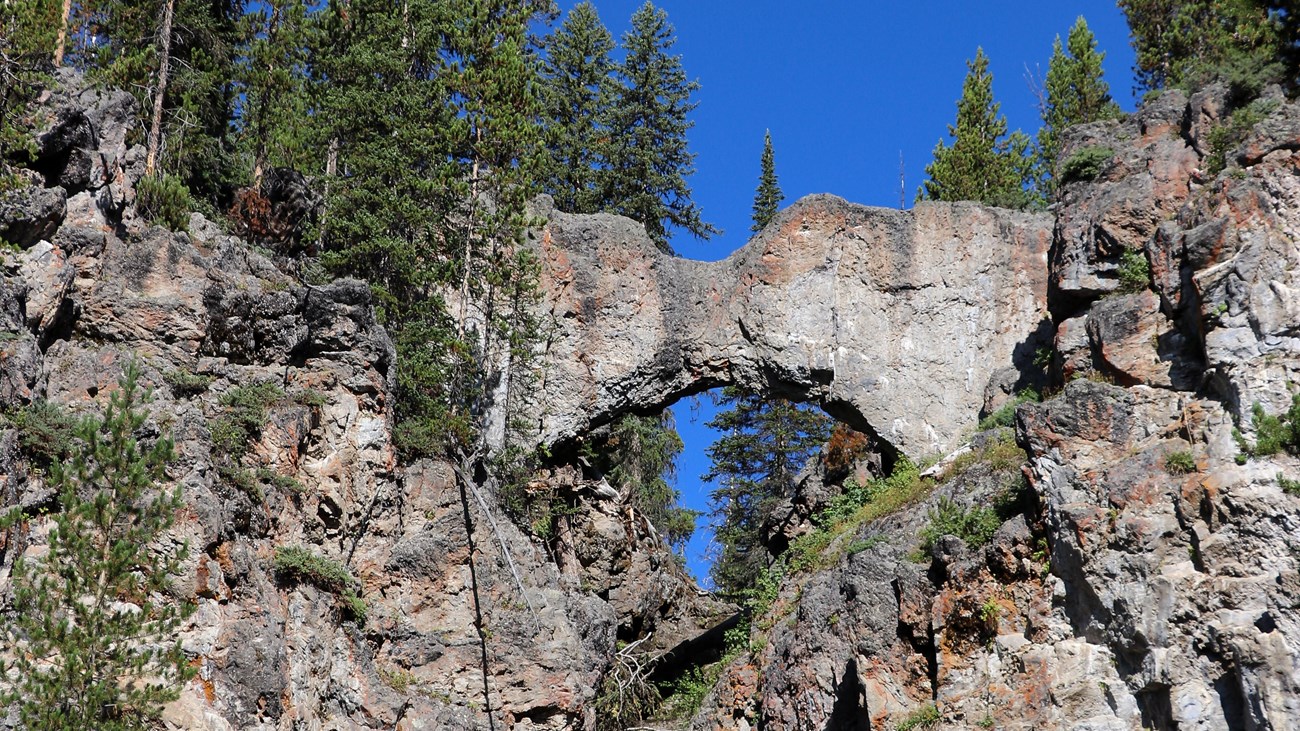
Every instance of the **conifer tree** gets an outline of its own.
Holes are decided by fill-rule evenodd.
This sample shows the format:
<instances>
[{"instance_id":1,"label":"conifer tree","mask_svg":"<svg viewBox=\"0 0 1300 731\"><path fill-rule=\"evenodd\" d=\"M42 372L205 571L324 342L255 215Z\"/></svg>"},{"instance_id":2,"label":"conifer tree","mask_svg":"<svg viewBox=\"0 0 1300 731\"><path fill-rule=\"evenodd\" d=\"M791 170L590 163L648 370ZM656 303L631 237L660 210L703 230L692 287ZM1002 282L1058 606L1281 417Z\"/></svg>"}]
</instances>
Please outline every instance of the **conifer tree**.
<instances>
[{"instance_id":1,"label":"conifer tree","mask_svg":"<svg viewBox=\"0 0 1300 731\"><path fill-rule=\"evenodd\" d=\"M609 164L602 184L604 208L641 222L660 250L670 253L669 232L676 227L705 240L718 230L702 219L700 209L692 200L686 178L694 172L694 154L689 151L685 133L694 125L687 116L697 105L690 98L700 85L688 79L679 56L671 53L676 40L666 13L648 1L632 15L632 28L621 39L626 57L617 70L620 82L610 114L610 141Z\"/></svg>"},{"instance_id":2,"label":"conifer tree","mask_svg":"<svg viewBox=\"0 0 1300 731\"><path fill-rule=\"evenodd\" d=\"M94 39L93 45L78 51L94 77L108 85L135 93L141 109L150 114L149 144L155 169L176 175L200 197L224 208L232 191L237 168L230 134L236 99L234 92L235 57L240 35L239 20L243 4L234 0L217 0L201 3L166 0L87 0L77 6L85 37Z\"/></svg>"},{"instance_id":3,"label":"conifer tree","mask_svg":"<svg viewBox=\"0 0 1300 731\"><path fill-rule=\"evenodd\" d=\"M759 233L767 226L776 215L784 196L779 186L775 171L774 156L770 132L765 132L764 148L761 159L760 181L754 198L752 232Z\"/></svg>"},{"instance_id":4,"label":"conifer tree","mask_svg":"<svg viewBox=\"0 0 1300 731\"><path fill-rule=\"evenodd\" d=\"M1119 0L1119 6L1126 15L1136 56L1136 74L1140 89L1150 90L1173 86L1196 87L1216 76L1237 77L1231 80L1257 86L1281 74L1279 59L1285 49L1280 47L1277 18L1270 12L1270 3L1257 0Z\"/></svg>"},{"instance_id":5,"label":"conifer tree","mask_svg":"<svg viewBox=\"0 0 1300 731\"><path fill-rule=\"evenodd\" d=\"M315 45L311 55L316 110L310 118L321 125L313 136L327 143L320 145L325 200L320 227L322 262L335 273L366 278L376 294L381 314L397 346L397 442L407 456L438 451L447 443L467 440L469 421L452 376L469 355L441 293L455 288L464 237L457 223L469 194L466 170L455 156L468 135L467 124L455 105L442 70L444 41L449 29L451 8L441 3L413 3L405 6L386 0L333 0L316 21Z\"/></svg>"},{"instance_id":6,"label":"conifer tree","mask_svg":"<svg viewBox=\"0 0 1300 731\"><path fill-rule=\"evenodd\" d=\"M712 494L720 553L710 570L717 587L730 591L740 591L749 587L770 561L762 543L762 526L776 501L791 494L798 471L829 436L830 420L810 408L782 399L769 399L733 386L723 389L720 404L731 407L720 412L708 425L724 434L706 450L713 464L704 478L720 485Z\"/></svg>"},{"instance_id":7,"label":"conifer tree","mask_svg":"<svg viewBox=\"0 0 1300 731\"><path fill-rule=\"evenodd\" d=\"M236 71L237 93L243 96L239 121L240 141L245 153L251 157L252 189L258 189L268 166L306 167L309 142L305 134L307 111L305 107L306 69L309 34L307 6L302 0L272 0L249 8L242 19L244 40Z\"/></svg>"},{"instance_id":8,"label":"conifer tree","mask_svg":"<svg viewBox=\"0 0 1300 731\"><path fill-rule=\"evenodd\" d=\"M713 493L714 517L718 522L717 539L722 549L711 571L716 585L735 592L747 588L767 565L768 556L762 544L762 525L773 503L793 491L795 477L809 457L829 436L831 420L810 407L780 398L766 397L732 386L724 389L718 403L730 407L720 411L708 425L725 433L707 450L713 465L704 478L720 484ZM771 138L767 133L761 160L760 182L755 194L752 231L760 233L775 216L783 195L777 182Z\"/></svg>"},{"instance_id":9,"label":"conifer tree","mask_svg":"<svg viewBox=\"0 0 1300 731\"><path fill-rule=\"evenodd\" d=\"M162 437L146 448L134 437L146 419L137 366L129 365L103 417L85 420L77 430L78 445L69 461L51 464L51 478L59 496L59 510L53 514L47 550L42 558L16 560L13 573L16 619L3 631L9 664L4 673L16 683L0 695L5 705L16 703L23 726L33 731L95 729L117 731L153 728L163 704L177 697L179 687L191 674L176 634L187 610L164 596L184 550L158 540L171 525L181 503L179 489L169 490L158 485L173 454L172 441ZM24 519L19 513L8 520Z\"/></svg>"},{"instance_id":10,"label":"conifer tree","mask_svg":"<svg viewBox=\"0 0 1300 731\"><path fill-rule=\"evenodd\" d=\"M558 209L574 213L593 213L599 211L602 203L598 175L608 156L608 138L603 126L608 119L611 96L613 63L609 55L615 46L612 37L601 22L594 5L584 1L574 6L562 25L546 43L547 53L543 68L542 98L546 153L540 180L543 191L552 195Z\"/></svg>"},{"instance_id":11,"label":"conifer tree","mask_svg":"<svg viewBox=\"0 0 1300 731\"><path fill-rule=\"evenodd\" d=\"M988 68L988 60L981 48L974 59L968 63L968 71L959 100L956 123L949 126L949 135L954 139L950 147L940 140L933 152L933 162L925 167L927 178L917 199L952 201L969 200L1002 207L1026 207L1034 201L1024 188L1032 175L1032 161L1029 154L1029 138L1018 131L1008 136L1006 118L999 113L1000 104L995 101L992 92L992 76Z\"/></svg>"},{"instance_id":12,"label":"conifer tree","mask_svg":"<svg viewBox=\"0 0 1300 731\"><path fill-rule=\"evenodd\" d=\"M59 11L56 0L11 0L0 4L0 194L17 183L7 166L11 158L29 155L34 152L26 118L29 104L47 84L55 40L56 18Z\"/></svg>"},{"instance_id":13,"label":"conifer tree","mask_svg":"<svg viewBox=\"0 0 1300 731\"><path fill-rule=\"evenodd\" d=\"M1049 196L1054 188L1051 176L1059 154L1062 131L1073 125L1114 118L1120 114L1120 109L1110 96L1108 85L1103 78L1102 63L1106 54L1097 51L1095 37L1081 15L1069 32L1067 42L1063 48L1059 35L1055 40L1046 78L1042 111L1043 125L1038 133L1039 189Z\"/></svg>"},{"instance_id":14,"label":"conifer tree","mask_svg":"<svg viewBox=\"0 0 1300 731\"><path fill-rule=\"evenodd\" d=\"M671 548L681 555L694 531L697 512L677 505L681 494L670 484L675 476L675 461L685 446L676 430L671 410L666 410L659 414L643 416L630 413L611 425L608 435L599 446L588 454L608 482L622 493L627 501L649 519Z\"/></svg>"}]
</instances>

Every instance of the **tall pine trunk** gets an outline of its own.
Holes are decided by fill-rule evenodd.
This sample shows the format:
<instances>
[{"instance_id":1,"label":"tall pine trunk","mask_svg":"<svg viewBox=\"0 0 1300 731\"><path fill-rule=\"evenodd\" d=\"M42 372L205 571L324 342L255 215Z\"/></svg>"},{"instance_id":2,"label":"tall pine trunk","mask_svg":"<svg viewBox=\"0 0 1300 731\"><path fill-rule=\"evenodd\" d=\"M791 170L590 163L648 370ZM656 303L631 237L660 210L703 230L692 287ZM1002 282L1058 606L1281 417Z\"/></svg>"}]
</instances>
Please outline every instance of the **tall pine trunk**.
<instances>
[{"instance_id":1,"label":"tall pine trunk","mask_svg":"<svg viewBox=\"0 0 1300 731\"><path fill-rule=\"evenodd\" d=\"M252 190L260 191L268 154L267 135L267 119L272 102L270 91L271 84L270 80L276 71L276 64L272 61L267 64L266 72L267 84L260 96L258 109L256 113L255 128L257 132L257 143L254 160ZM276 48L276 38L280 20L281 3L272 5L272 13L269 24L267 42L272 48Z\"/></svg>"},{"instance_id":2,"label":"tall pine trunk","mask_svg":"<svg viewBox=\"0 0 1300 731\"><path fill-rule=\"evenodd\" d=\"M61 14L61 18L53 60L53 63L56 68L61 66L65 55L68 31L68 27L70 20L72 4L72 0L63 0Z\"/></svg>"},{"instance_id":3,"label":"tall pine trunk","mask_svg":"<svg viewBox=\"0 0 1300 731\"><path fill-rule=\"evenodd\" d=\"M162 137L162 122L164 101L169 75L171 42L175 0L166 0L160 32L161 38L161 48L159 72L146 156L145 176L155 175L158 155Z\"/></svg>"}]
</instances>

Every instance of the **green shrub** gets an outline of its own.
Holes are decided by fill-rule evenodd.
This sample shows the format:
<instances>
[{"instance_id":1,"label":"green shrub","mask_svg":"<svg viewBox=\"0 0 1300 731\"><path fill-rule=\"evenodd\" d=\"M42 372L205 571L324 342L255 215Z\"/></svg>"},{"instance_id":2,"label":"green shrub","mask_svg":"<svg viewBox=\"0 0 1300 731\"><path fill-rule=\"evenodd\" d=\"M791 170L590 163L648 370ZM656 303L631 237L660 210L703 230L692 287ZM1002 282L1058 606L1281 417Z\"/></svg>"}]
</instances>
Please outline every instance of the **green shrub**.
<instances>
[{"instance_id":1,"label":"green shrub","mask_svg":"<svg viewBox=\"0 0 1300 731\"><path fill-rule=\"evenodd\" d=\"M1300 480L1290 479L1286 477L1283 473L1278 472L1276 478L1279 488L1289 495L1300 495Z\"/></svg>"},{"instance_id":2,"label":"green shrub","mask_svg":"<svg viewBox=\"0 0 1300 731\"><path fill-rule=\"evenodd\" d=\"M40 466L46 466L63 459L70 453L74 445L75 433L81 421L64 406L42 400L7 413L7 419L17 432L19 446L29 459Z\"/></svg>"},{"instance_id":3,"label":"green shrub","mask_svg":"<svg viewBox=\"0 0 1300 731\"><path fill-rule=\"evenodd\" d=\"M1169 474L1178 475L1188 474L1197 470L1194 455L1189 450L1181 450L1168 453L1164 459L1164 468Z\"/></svg>"},{"instance_id":4,"label":"green shrub","mask_svg":"<svg viewBox=\"0 0 1300 731\"><path fill-rule=\"evenodd\" d=\"M174 231L187 231L192 204L188 189L179 178L168 175L143 177L136 185L136 204L137 212L146 219L163 225Z\"/></svg>"},{"instance_id":5,"label":"green shrub","mask_svg":"<svg viewBox=\"0 0 1300 731\"><path fill-rule=\"evenodd\" d=\"M995 628L1001 613L1001 607L994 598L990 597L981 606L979 616L982 622Z\"/></svg>"},{"instance_id":6,"label":"green shrub","mask_svg":"<svg viewBox=\"0 0 1300 731\"><path fill-rule=\"evenodd\" d=\"M1037 367L1045 369L1051 366L1056 354L1055 346L1041 346L1035 349L1033 364Z\"/></svg>"},{"instance_id":7,"label":"green shrub","mask_svg":"<svg viewBox=\"0 0 1300 731\"><path fill-rule=\"evenodd\" d=\"M1016 409L1020 404L1032 402L1039 402L1041 398L1040 394L1032 389L1026 389L1019 392L1011 399L998 409L980 421L977 427L981 432L1001 427L1013 427Z\"/></svg>"},{"instance_id":8,"label":"green shrub","mask_svg":"<svg viewBox=\"0 0 1300 731\"><path fill-rule=\"evenodd\" d=\"M283 579L309 583L324 591L335 595L345 613L359 624L364 624L367 616L367 607L360 595L360 584L347 568L336 561L323 557L304 547L277 547L273 557L273 568Z\"/></svg>"},{"instance_id":9,"label":"green shrub","mask_svg":"<svg viewBox=\"0 0 1300 731\"><path fill-rule=\"evenodd\" d=\"M318 409L326 405L327 401L326 395L314 389L306 388L296 392L293 396L293 400L300 405Z\"/></svg>"},{"instance_id":10,"label":"green shrub","mask_svg":"<svg viewBox=\"0 0 1300 731\"><path fill-rule=\"evenodd\" d=\"M846 555L853 555L870 550L878 546L888 543L888 537L883 534L878 534L868 538L856 540L848 544L845 550Z\"/></svg>"},{"instance_id":11,"label":"green shrub","mask_svg":"<svg viewBox=\"0 0 1300 731\"><path fill-rule=\"evenodd\" d=\"M705 667L693 667L671 682L667 699L664 708L671 717L681 719L689 719L695 716L701 707L705 698L720 677L725 664L721 662Z\"/></svg>"},{"instance_id":12,"label":"green shrub","mask_svg":"<svg viewBox=\"0 0 1300 731\"><path fill-rule=\"evenodd\" d=\"M199 374L178 369L164 372L163 379L177 396L190 396L204 393L214 380L213 376Z\"/></svg>"},{"instance_id":13,"label":"green shrub","mask_svg":"<svg viewBox=\"0 0 1300 731\"><path fill-rule=\"evenodd\" d=\"M218 452L237 460L247 452L253 438L259 435L268 417L268 407L284 396L282 389L270 382L262 382L235 387L221 397L219 403L223 408L222 414L211 424L211 434L214 447Z\"/></svg>"},{"instance_id":14,"label":"green shrub","mask_svg":"<svg viewBox=\"0 0 1300 731\"><path fill-rule=\"evenodd\" d=\"M812 518L817 525L827 528L855 517L863 507L876 502L887 495L911 492L920 479L918 468L905 457L901 457L889 477L875 479L862 484L851 478L845 481L841 493L833 498L829 505Z\"/></svg>"},{"instance_id":15,"label":"green shrub","mask_svg":"<svg viewBox=\"0 0 1300 731\"><path fill-rule=\"evenodd\" d=\"M935 704L927 704L908 715L895 727L897 731L921 731L935 728L941 720L941 715Z\"/></svg>"},{"instance_id":16,"label":"green shrub","mask_svg":"<svg viewBox=\"0 0 1300 731\"><path fill-rule=\"evenodd\" d=\"M1060 179L1062 183L1093 180L1099 175L1115 154L1114 150L1108 147L1100 146L1087 146L1072 153L1061 165Z\"/></svg>"},{"instance_id":17,"label":"green shrub","mask_svg":"<svg viewBox=\"0 0 1300 731\"><path fill-rule=\"evenodd\" d=\"M277 574L289 579L310 583L325 591L340 595L355 588L358 583L347 568L336 561L324 557L304 547L276 547L273 559L273 566Z\"/></svg>"},{"instance_id":18,"label":"green shrub","mask_svg":"<svg viewBox=\"0 0 1300 731\"><path fill-rule=\"evenodd\" d=\"M1211 174L1217 174L1227 167L1227 154L1244 141L1254 127L1277 108L1276 100L1256 100L1233 112L1226 122L1211 129L1208 135L1209 151L1204 164L1206 171Z\"/></svg>"},{"instance_id":19,"label":"green shrub","mask_svg":"<svg viewBox=\"0 0 1300 731\"><path fill-rule=\"evenodd\" d=\"M987 544L1002 522L995 509L984 507L964 508L946 497L941 499L928 513L929 523L921 530L922 550L928 552L939 539L947 535L957 536L974 549Z\"/></svg>"},{"instance_id":20,"label":"green shrub","mask_svg":"<svg viewBox=\"0 0 1300 731\"><path fill-rule=\"evenodd\" d=\"M1132 293L1139 292L1147 288L1150 282L1150 265L1143 251L1139 249L1125 249L1121 255L1120 264L1118 269L1119 291L1125 293Z\"/></svg>"},{"instance_id":21,"label":"green shrub","mask_svg":"<svg viewBox=\"0 0 1300 731\"><path fill-rule=\"evenodd\" d=\"M280 474L266 467L260 467L256 472L257 479L263 483L269 484L281 490L293 493L300 494L306 491L305 486L296 479L290 476Z\"/></svg>"},{"instance_id":22,"label":"green shrub","mask_svg":"<svg viewBox=\"0 0 1300 731\"><path fill-rule=\"evenodd\" d=\"M995 471L1000 471L1018 468L1027 461L1027 455L1014 440L1014 434L1007 428L998 437L987 442L982 448L969 451L959 456L948 466L943 475L943 481L954 479L978 465L983 465Z\"/></svg>"},{"instance_id":23,"label":"green shrub","mask_svg":"<svg viewBox=\"0 0 1300 731\"><path fill-rule=\"evenodd\" d=\"M223 463L217 466L218 475L228 484L248 495L255 505L261 505L265 503L265 495L252 470L242 468Z\"/></svg>"},{"instance_id":24,"label":"green shrub","mask_svg":"<svg viewBox=\"0 0 1300 731\"><path fill-rule=\"evenodd\" d=\"M1256 458L1274 455L1284 451L1294 454L1300 454L1300 394L1295 394L1289 409L1279 416L1268 415L1260 403L1255 403L1252 408L1252 422L1257 436L1254 446L1249 445L1239 432L1234 431L1234 436L1242 453L1241 462L1246 457Z\"/></svg>"}]
</instances>

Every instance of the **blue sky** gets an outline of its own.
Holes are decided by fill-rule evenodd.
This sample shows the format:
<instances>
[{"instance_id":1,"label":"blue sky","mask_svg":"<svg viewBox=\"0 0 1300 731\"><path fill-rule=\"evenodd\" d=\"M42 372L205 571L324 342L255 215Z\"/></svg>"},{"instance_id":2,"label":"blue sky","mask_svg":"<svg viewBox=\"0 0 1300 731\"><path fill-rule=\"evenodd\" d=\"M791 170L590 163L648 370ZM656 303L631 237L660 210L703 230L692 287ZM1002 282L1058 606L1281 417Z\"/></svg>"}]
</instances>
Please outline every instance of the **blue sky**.
<instances>
[{"instance_id":1,"label":"blue sky","mask_svg":"<svg viewBox=\"0 0 1300 731\"><path fill-rule=\"evenodd\" d=\"M934 147L953 120L967 61L981 45L990 59L995 94L1012 129L1035 132L1040 124L1029 77L1042 80L1056 35L1064 36L1079 14L1085 16L1106 56L1104 67L1114 97L1127 112L1133 110L1132 53L1122 13L1111 1L920 0L909 2L730 0L659 0L675 28L684 68L701 83L689 138L698 170L689 182L706 219L726 232L704 243L680 233L671 242L683 256L699 259L723 259L747 241L764 131L771 129L779 181L788 204L807 194L828 192L868 206L900 206L899 166L902 153L905 203L910 206ZM713 410L707 398L701 398L699 413L694 419L689 400L673 408L687 449L678 466L678 487L686 504L706 511L709 487L698 479L709 468L704 449L717 437L704 427ZM604 23L619 39L642 0L593 0ZM688 565L698 577L707 574L708 531L700 530L688 550ZM566 13L576 0L563 0L560 9Z\"/></svg>"}]
</instances>

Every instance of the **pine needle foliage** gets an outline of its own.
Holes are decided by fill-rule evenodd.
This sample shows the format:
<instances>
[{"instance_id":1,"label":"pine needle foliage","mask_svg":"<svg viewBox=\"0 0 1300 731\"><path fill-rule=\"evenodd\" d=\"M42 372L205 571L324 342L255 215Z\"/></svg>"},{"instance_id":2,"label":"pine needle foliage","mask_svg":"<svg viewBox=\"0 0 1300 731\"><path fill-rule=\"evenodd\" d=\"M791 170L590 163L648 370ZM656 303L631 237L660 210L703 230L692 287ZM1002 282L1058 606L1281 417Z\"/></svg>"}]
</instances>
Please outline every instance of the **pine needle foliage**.
<instances>
[{"instance_id":1,"label":"pine needle foliage","mask_svg":"<svg viewBox=\"0 0 1300 731\"><path fill-rule=\"evenodd\" d=\"M29 156L35 151L28 121L28 106L48 84L59 11L58 0L10 0L0 4L0 193L17 186L19 182L9 169L9 160Z\"/></svg>"},{"instance_id":2,"label":"pine needle foliage","mask_svg":"<svg viewBox=\"0 0 1300 731\"><path fill-rule=\"evenodd\" d=\"M775 217L785 196L780 188L775 170L774 154L770 131L765 132L764 147L760 163L760 181L754 198L751 232L760 233Z\"/></svg>"},{"instance_id":3,"label":"pine needle foliage","mask_svg":"<svg viewBox=\"0 0 1300 731\"><path fill-rule=\"evenodd\" d=\"M1263 83L1283 76L1282 60L1292 49L1283 39L1286 35L1286 16L1275 12L1282 3L1261 2L1257 0L1119 0L1119 6L1126 15L1136 56L1135 73L1141 90L1150 90L1171 87L1198 88L1214 78L1226 78L1232 85L1262 88Z\"/></svg>"},{"instance_id":4,"label":"pine needle foliage","mask_svg":"<svg viewBox=\"0 0 1300 731\"><path fill-rule=\"evenodd\" d=\"M1053 172L1060 154L1061 136L1067 127L1118 117L1121 111L1110 95L1109 87L1103 77L1102 63L1106 55L1097 50L1096 39L1081 15L1070 30L1064 46L1059 36L1055 39L1045 83L1042 110L1043 125L1038 132L1039 187L1049 198L1056 188Z\"/></svg>"},{"instance_id":5,"label":"pine needle foliage","mask_svg":"<svg viewBox=\"0 0 1300 731\"><path fill-rule=\"evenodd\" d=\"M587 1L574 6L559 29L546 42L547 53L542 71L545 82L541 88L546 150L540 181L543 191L550 194L560 210L573 213L596 213L603 205L600 177L609 157L607 125L614 91L612 52L615 46L612 36L600 19L595 6Z\"/></svg>"},{"instance_id":6,"label":"pine needle foliage","mask_svg":"<svg viewBox=\"0 0 1300 731\"><path fill-rule=\"evenodd\" d=\"M142 407L149 397L139 386L140 371L135 364L128 366L103 416L84 420L77 430L78 442L68 461L51 464L51 482L58 490L59 509L52 516L47 551L43 556L16 559L12 574L16 615L3 634L9 660L2 669L10 685L0 692L0 702L16 705L23 726L30 730L70 731L85 729L120 731L152 728L163 705L177 697L179 686L192 675L176 634L190 607L168 599L169 577L178 573L185 549L161 540L173 523L181 502L180 491L159 485L174 453L171 439L162 436L146 447L136 439L147 416ZM12 514L10 523L27 519L20 514Z\"/></svg>"},{"instance_id":7,"label":"pine needle foliage","mask_svg":"<svg viewBox=\"0 0 1300 731\"><path fill-rule=\"evenodd\" d=\"M1008 135L1007 119L1000 112L1000 104L994 100L992 89L993 78L988 66L988 59L981 48L968 64L968 71L957 107L956 123L948 126L951 146L940 140L933 152L933 161L924 168L927 176L917 200L956 201L974 201L994 206L1021 208L1031 205L1035 199L1026 189L1032 175L1032 159L1029 153L1029 137L1018 131Z\"/></svg>"},{"instance_id":8,"label":"pine needle foliage","mask_svg":"<svg viewBox=\"0 0 1300 731\"><path fill-rule=\"evenodd\" d=\"M712 492L713 514L718 523L716 534L721 551L711 570L712 578L721 589L738 592L749 586L770 562L762 541L762 525L776 501L791 494L799 469L829 437L831 422L826 416L800 404L728 387L722 393L720 404L727 406L708 425L724 434L706 450L713 464L704 479L720 485Z\"/></svg>"},{"instance_id":9,"label":"pine needle foliage","mask_svg":"<svg viewBox=\"0 0 1300 731\"><path fill-rule=\"evenodd\" d=\"M629 502L647 517L674 550L681 554L694 531L697 512L678 505L679 494L672 484L675 474L675 461L685 447L675 427L671 410L659 414L642 416L634 414L626 415L612 425L608 435L599 445L593 445L586 455L605 476L608 482L626 496Z\"/></svg>"},{"instance_id":10,"label":"pine needle foliage","mask_svg":"<svg viewBox=\"0 0 1300 731\"><path fill-rule=\"evenodd\" d=\"M630 30L621 38L626 59L616 68L619 82L610 115L609 132L611 139L608 165L604 185L606 209L641 222L660 251L672 253L669 236L672 229L680 229L704 240L720 231L703 220L700 208L692 199L687 179L694 171L694 155L688 148L686 134L694 125L687 115L698 106L690 97L701 88L698 82L688 78L679 55L671 53L677 41L666 13L647 0L632 16Z\"/></svg>"}]
</instances>

